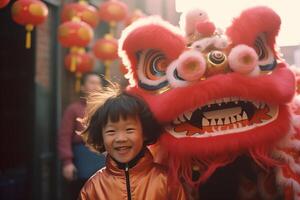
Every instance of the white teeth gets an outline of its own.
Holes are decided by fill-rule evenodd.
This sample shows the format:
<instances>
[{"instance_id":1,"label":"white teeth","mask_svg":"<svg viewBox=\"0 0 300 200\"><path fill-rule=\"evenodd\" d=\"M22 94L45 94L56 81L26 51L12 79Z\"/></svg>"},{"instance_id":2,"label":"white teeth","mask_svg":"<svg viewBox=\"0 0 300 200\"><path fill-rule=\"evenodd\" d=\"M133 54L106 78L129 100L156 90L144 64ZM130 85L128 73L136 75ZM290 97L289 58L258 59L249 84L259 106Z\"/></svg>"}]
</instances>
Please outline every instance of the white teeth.
<instances>
[{"instance_id":1,"label":"white teeth","mask_svg":"<svg viewBox=\"0 0 300 200\"><path fill-rule=\"evenodd\" d=\"M232 123L236 122L236 119L233 115L231 118L230 116L231 123Z\"/></svg>"},{"instance_id":2,"label":"white teeth","mask_svg":"<svg viewBox=\"0 0 300 200\"><path fill-rule=\"evenodd\" d=\"M218 99L217 101L216 99L216 103L220 105L222 105L220 104L224 101L222 99Z\"/></svg>"},{"instance_id":3,"label":"white teeth","mask_svg":"<svg viewBox=\"0 0 300 200\"><path fill-rule=\"evenodd\" d=\"M216 121L213 119L211 119L211 125L213 125L211 126L216 125Z\"/></svg>"},{"instance_id":4,"label":"white teeth","mask_svg":"<svg viewBox=\"0 0 300 200\"><path fill-rule=\"evenodd\" d=\"M182 113L181 115L178 116L180 117L178 117L181 122L185 122L186 121Z\"/></svg>"},{"instance_id":5,"label":"white teeth","mask_svg":"<svg viewBox=\"0 0 300 200\"><path fill-rule=\"evenodd\" d=\"M231 97L231 101L238 101L240 99L237 97Z\"/></svg>"},{"instance_id":6,"label":"white teeth","mask_svg":"<svg viewBox=\"0 0 300 200\"><path fill-rule=\"evenodd\" d=\"M218 119L217 125L223 125L223 123L222 119Z\"/></svg>"},{"instance_id":7,"label":"white teeth","mask_svg":"<svg viewBox=\"0 0 300 200\"><path fill-rule=\"evenodd\" d=\"M245 111L243 111L242 118L243 120L247 120L248 119L247 115Z\"/></svg>"},{"instance_id":8,"label":"white teeth","mask_svg":"<svg viewBox=\"0 0 300 200\"><path fill-rule=\"evenodd\" d=\"M227 98L223 98L223 101L226 102L230 102L230 98L228 96Z\"/></svg>"},{"instance_id":9,"label":"white teeth","mask_svg":"<svg viewBox=\"0 0 300 200\"><path fill-rule=\"evenodd\" d=\"M259 108L260 103L257 101L255 101L251 102L254 104L256 108Z\"/></svg>"},{"instance_id":10,"label":"white teeth","mask_svg":"<svg viewBox=\"0 0 300 200\"><path fill-rule=\"evenodd\" d=\"M176 124L180 124L181 123L177 117L174 121L173 119L173 123Z\"/></svg>"},{"instance_id":11,"label":"white teeth","mask_svg":"<svg viewBox=\"0 0 300 200\"><path fill-rule=\"evenodd\" d=\"M225 124L230 124L230 122L229 117L225 117L224 124L227 125Z\"/></svg>"},{"instance_id":12,"label":"white teeth","mask_svg":"<svg viewBox=\"0 0 300 200\"><path fill-rule=\"evenodd\" d=\"M187 111L189 112L185 112L184 115L188 120L190 120L193 113L192 111Z\"/></svg>"},{"instance_id":13,"label":"white teeth","mask_svg":"<svg viewBox=\"0 0 300 200\"><path fill-rule=\"evenodd\" d=\"M242 117L240 115L236 115L236 117L237 121L243 120L242 119Z\"/></svg>"},{"instance_id":14,"label":"white teeth","mask_svg":"<svg viewBox=\"0 0 300 200\"><path fill-rule=\"evenodd\" d=\"M209 121L205 118L203 116L202 121L202 126L209 126Z\"/></svg>"}]
</instances>

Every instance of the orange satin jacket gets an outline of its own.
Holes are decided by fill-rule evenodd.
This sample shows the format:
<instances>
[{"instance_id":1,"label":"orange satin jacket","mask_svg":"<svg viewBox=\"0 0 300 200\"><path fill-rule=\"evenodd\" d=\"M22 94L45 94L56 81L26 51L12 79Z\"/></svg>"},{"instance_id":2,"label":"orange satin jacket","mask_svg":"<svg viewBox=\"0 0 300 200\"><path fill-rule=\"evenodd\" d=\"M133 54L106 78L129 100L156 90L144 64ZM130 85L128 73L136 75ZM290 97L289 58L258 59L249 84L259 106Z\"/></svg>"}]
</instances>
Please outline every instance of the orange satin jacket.
<instances>
[{"instance_id":1,"label":"orange satin jacket","mask_svg":"<svg viewBox=\"0 0 300 200\"><path fill-rule=\"evenodd\" d=\"M146 150L145 154L137 163L137 164L128 170L129 177L126 182L125 170L118 168L116 163L108 156L106 166L97 172L86 182L79 195L79 200L128 200L128 195L127 188L129 180L131 200L184 200L186 199L183 188L180 186L170 188L167 181L167 172L162 166L153 162L153 158L150 152Z\"/></svg>"}]
</instances>

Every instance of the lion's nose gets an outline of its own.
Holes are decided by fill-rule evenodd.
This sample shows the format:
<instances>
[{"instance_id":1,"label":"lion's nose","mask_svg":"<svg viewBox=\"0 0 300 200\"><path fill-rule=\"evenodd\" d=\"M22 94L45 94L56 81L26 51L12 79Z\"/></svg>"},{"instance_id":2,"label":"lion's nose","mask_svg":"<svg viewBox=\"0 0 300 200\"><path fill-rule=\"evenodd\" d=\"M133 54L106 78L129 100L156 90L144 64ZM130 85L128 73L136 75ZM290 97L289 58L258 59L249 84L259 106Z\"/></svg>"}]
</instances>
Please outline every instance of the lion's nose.
<instances>
[{"instance_id":1,"label":"lion's nose","mask_svg":"<svg viewBox=\"0 0 300 200\"><path fill-rule=\"evenodd\" d=\"M227 56L221 51L217 50L213 50L207 54L207 69L205 75L207 77L222 73L224 73L228 71L228 67Z\"/></svg>"}]
</instances>

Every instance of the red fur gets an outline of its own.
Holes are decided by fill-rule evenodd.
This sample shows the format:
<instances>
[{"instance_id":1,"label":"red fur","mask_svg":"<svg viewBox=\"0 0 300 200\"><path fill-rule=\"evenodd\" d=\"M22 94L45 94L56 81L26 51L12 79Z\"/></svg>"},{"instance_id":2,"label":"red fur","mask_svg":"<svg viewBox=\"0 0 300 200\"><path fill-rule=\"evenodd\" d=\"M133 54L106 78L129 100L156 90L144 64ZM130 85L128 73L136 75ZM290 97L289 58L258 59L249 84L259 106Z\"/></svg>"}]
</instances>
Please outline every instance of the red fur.
<instances>
[{"instance_id":1,"label":"red fur","mask_svg":"<svg viewBox=\"0 0 300 200\"><path fill-rule=\"evenodd\" d=\"M177 88L172 88L168 91L160 94L151 93L142 89L137 85L132 85L128 87L128 91L142 97L149 105L153 113L162 124L169 123L179 115L187 111L204 105L210 101L226 97L239 97L246 99L260 101L279 106L279 113L277 119L267 125L243 132L206 138L196 138L192 137L180 138L176 138L168 133L162 135L160 142L168 152L170 173L173 177L179 174L191 185L196 185L205 181L217 168L232 162L235 158L241 154L249 154L257 163L263 167L273 166L279 164L270 158L269 154L276 142L286 135L290 128L291 121L288 107L286 104L290 102L293 97L295 89L295 81L294 74L288 69L284 63L280 63L271 74L254 76L248 76L232 72L211 76L206 79L191 84L185 87ZM129 60L127 67L133 75L131 81L138 81L136 65L137 67L137 62L136 53L142 50L151 49L156 49L160 50L164 53L169 62L176 60L185 49L185 42L182 35L173 30L171 26L163 23L152 23L148 20L145 24L134 28L129 28L121 38L119 53L124 60ZM280 25L280 18L275 12L268 8L264 7L256 7L245 11L237 18L233 22L232 26L227 29L227 34L232 42L229 49L239 44L244 44L253 47L255 40L260 33L265 33L268 44L275 54L275 38L278 33ZM200 168L201 178L194 183L191 178L192 172L192 167L196 165Z\"/></svg>"},{"instance_id":2,"label":"red fur","mask_svg":"<svg viewBox=\"0 0 300 200\"><path fill-rule=\"evenodd\" d=\"M164 123L168 123L187 110L193 109L203 105L212 100L227 97L232 97L236 96L251 100L255 100L267 102L273 104L282 104L290 102L294 94L295 88L295 79L293 73L288 69L284 67L284 64L280 64L272 74L253 77L242 75L238 73L220 74L186 87L180 88L174 88L171 90L162 94L154 95L136 87L128 88L130 92L137 94L147 101L152 111L160 122Z\"/></svg>"},{"instance_id":3,"label":"red fur","mask_svg":"<svg viewBox=\"0 0 300 200\"><path fill-rule=\"evenodd\" d=\"M269 46L273 51L275 56L275 38L278 34L280 27L281 22L280 18L272 9L265 7L255 7L249 9L242 12L240 16L234 20L231 26L227 29L226 33L232 41L232 46L236 46L238 44L245 44L254 47L254 42L257 36L262 33L266 33L267 38L267 42Z\"/></svg>"}]
</instances>

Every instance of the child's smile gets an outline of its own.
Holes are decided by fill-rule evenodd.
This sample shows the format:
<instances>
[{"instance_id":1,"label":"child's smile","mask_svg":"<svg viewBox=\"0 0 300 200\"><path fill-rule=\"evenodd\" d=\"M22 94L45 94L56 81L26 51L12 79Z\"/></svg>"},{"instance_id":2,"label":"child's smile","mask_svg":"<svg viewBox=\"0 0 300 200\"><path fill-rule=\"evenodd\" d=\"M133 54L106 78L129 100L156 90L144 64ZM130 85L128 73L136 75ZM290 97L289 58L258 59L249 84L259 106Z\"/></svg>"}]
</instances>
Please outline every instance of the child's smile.
<instances>
[{"instance_id":1,"label":"child's smile","mask_svg":"<svg viewBox=\"0 0 300 200\"><path fill-rule=\"evenodd\" d=\"M117 122L113 122L109 120L105 127L103 129L103 139L105 148L109 155L119 162L126 163L132 160L141 150L143 146L144 141L143 137L141 124L139 119L134 117L129 117L129 116L125 119L121 117Z\"/></svg>"}]
</instances>

